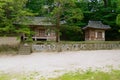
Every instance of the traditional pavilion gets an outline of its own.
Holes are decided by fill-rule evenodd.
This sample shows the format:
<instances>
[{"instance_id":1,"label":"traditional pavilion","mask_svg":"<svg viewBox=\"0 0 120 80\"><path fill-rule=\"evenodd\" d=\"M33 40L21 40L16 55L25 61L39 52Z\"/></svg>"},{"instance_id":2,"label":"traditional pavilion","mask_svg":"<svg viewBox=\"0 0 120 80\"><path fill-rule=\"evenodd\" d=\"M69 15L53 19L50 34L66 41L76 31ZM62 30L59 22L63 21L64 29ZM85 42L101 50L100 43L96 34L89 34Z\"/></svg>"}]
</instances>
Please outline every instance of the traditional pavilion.
<instances>
[{"instance_id":1,"label":"traditional pavilion","mask_svg":"<svg viewBox=\"0 0 120 80\"><path fill-rule=\"evenodd\" d=\"M56 39L55 26L49 21L50 20L45 17L27 17L27 20L23 22L24 21L20 22L19 23L19 24L26 25L34 32L34 35L32 35L32 39L35 41L39 41L43 40L48 41L55 41ZM26 40L28 37L26 34L21 34L22 40Z\"/></svg>"},{"instance_id":2,"label":"traditional pavilion","mask_svg":"<svg viewBox=\"0 0 120 80\"><path fill-rule=\"evenodd\" d=\"M109 25L105 25L100 21L89 21L87 26L83 27L83 29L85 32L85 41L105 41L105 31L111 28L110 27Z\"/></svg>"}]
</instances>

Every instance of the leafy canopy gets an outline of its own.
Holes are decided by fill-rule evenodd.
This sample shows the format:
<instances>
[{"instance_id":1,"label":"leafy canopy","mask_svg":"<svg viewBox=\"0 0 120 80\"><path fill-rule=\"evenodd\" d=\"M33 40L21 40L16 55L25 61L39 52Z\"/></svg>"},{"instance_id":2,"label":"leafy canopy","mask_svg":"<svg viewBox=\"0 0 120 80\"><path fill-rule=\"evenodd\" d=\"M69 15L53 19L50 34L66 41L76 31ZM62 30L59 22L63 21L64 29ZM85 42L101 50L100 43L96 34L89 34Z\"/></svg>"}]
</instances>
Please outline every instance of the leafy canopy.
<instances>
[{"instance_id":1,"label":"leafy canopy","mask_svg":"<svg viewBox=\"0 0 120 80\"><path fill-rule=\"evenodd\" d=\"M120 0L117 0L117 10L119 14L118 14L116 19L116 23L120 26Z\"/></svg>"},{"instance_id":2,"label":"leafy canopy","mask_svg":"<svg viewBox=\"0 0 120 80\"><path fill-rule=\"evenodd\" d=\"M83 14L80 8L77 7L76 2L78 0L54 0L54 4L53 2L54 7L51 13L52 13L52 14L56 19L56 15L59 14L60 16L60 20L65 20L67 22L74 22L74 20L82 20L83 18Z\"/></svg>"},{"instance_id":3,"label":"leafy canopy","mask_svg":"<svg viewBox=\"0 0 120 80\"><path fill-rule=\"evenodd\" d=\"M22 21L21 20L21 19L28 15L32 15L32 13L30 13L28 9L25 8L25 3L26 5L27 0L0 0L0 33L6 34L5 33L7 34L10 33L14 32L13 33L18 31L20 29L24 29L25 27L20 28L15 26L14 24L18 24L16 22Z\"/></svg>"}]
</instances>

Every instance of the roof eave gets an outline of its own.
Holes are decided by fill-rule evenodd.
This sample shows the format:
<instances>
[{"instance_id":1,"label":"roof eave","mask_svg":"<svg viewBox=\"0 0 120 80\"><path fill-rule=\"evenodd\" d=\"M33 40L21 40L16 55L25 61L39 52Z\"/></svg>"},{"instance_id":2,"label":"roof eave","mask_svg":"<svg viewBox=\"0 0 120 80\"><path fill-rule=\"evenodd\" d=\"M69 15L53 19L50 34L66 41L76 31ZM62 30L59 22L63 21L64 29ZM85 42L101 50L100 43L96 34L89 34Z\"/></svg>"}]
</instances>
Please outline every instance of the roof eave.
<instances>
[{"instance_id":1,"label":"roof eave","mask_svg":"<svg viewBox=\"0 0 120 80\"><path fill-rule=\"evenodd\" d=\"M90 29L97 29L108 30L112 28L100 28L88 27L84 27L82 28L83 30Z\"/></svg>"}]
</instances>

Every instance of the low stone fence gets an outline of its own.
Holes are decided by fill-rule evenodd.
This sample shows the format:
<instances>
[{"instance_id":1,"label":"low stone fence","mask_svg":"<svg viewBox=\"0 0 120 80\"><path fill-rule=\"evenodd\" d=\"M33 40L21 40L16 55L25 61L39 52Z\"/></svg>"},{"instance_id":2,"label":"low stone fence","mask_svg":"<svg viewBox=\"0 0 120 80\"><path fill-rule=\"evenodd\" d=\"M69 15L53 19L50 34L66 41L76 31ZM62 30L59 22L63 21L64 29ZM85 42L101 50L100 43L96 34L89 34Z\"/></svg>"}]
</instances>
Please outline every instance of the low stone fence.
<instances>
[{"instance_id":1,"label":"low stone fence","mask_svg":"<svg viewBox=\"0 0 120 80\"><path fill-rule=\"evenodd\" d=\"M47 44L48 43L44 44L33 44L32 47L32 51L35 52L51 51L59 51L57 52L66 51L73 51L88 50L107 50L116 49L120 49L120 42L99 42L101 43L97 42L99 43L96 42L94 43L53 43L49 44L51 43Z\"/></svg>"},{"instance_id":2,"label":"low stone fence","mask_svg":"<svg viewBox=\"0 0 120 80\"><path fill-rule=\"evenodd\" d=\"M20 43L20 40L17 39L17 37L0 37L0 45L16 45Z\"/></svg>"}]
</instances>

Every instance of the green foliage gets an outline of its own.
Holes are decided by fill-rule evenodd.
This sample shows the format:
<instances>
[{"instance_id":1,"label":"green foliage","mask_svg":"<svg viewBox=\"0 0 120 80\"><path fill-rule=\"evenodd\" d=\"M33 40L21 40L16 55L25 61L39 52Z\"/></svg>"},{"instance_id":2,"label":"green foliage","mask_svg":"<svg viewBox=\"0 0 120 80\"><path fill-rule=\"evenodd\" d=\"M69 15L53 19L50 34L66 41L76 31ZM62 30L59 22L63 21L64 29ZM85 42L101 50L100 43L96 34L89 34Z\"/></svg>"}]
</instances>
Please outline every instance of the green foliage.
<instances>
[{"instance_id":1,"label":"green foliage","mask_svg":"<svg viewBox=\"0 0 120 80\"><path fill-rule=\"evenodd\" d=\"M75 0L69 0L71 1L65 0L54 0L54 4L53 2L54 6L54 7L51 13L52 13L53 17L57 18L56 17L56 15L59 14L60 16L60 20L65 20L67 22L68 21L72 21L70 22L68 22L68 24L72 22L73 23L74 23L74 20L82 20L83 18L83 13L80 8L77 7L76 2Z\"/></svg>"},{"instance_id":2,"label":"green foliage","mask_svg":"<svg viewBox=\"0 0 120 80\"><path fill-rule=\"evenodd\" d=\"M119 3L120 5L120 0L117 0L117 9L116 9L118 13L116 20L116 24L119 26L120 26L120 7ZM119 32L120 32L120 28L119 27Z\"/></svg>"},{"instance_id":3,"label":"green foliage","mask_svg":"<svg viewBox=\"0 0 120 80\"><path fill-rule=\"evenodd\" d=\"M30 9L33 13L35 13L39 15L43 15L43 10L44 0L28 0L27 4L26 2L26 7Z\"/></svg>"},{"instance_id":4,"label":"green foliage","mask_svg":"<svg viewBox=\"0 0 120 80\"><path fill-rule=\"evenodd\" d=\"M116 22L120 27L120 14L118 14L116 21Z\"/></svg>"},{"instance_id":5,"label":"green foliage","mask_svg":"<svg viewBox=\"0 0 120 80\"><path fill-rule=\"evenodd\" d=\"M118 7L120 3L120 0L89 0L91 1L87 0L82 0L78 2L77 1L77 6L82 9L82 11L84 14L84 18L82 22L83 24L88 23L89 20L93 20L102 21L104 24L109 25L110 25L111 29L106 31L106 40L120 40L120 33L117 31L120 30L120 26L119 28L117 24L115 23L117 22L118 24L118 20L116 20L117 15L120 13L120 8Z\"/></svg>"},{"instance_id":6,"label":"green foliage","mask_svg":"<svg viewBox=\"0 0 120 80\"><path fill-rule=\"evenodd\" d=\"M18 46L14 45L16 46L5 45L1 45L0 48L0 52L5 51L12 51L10 50L17 51L18 50Z\"/></svg>"},{"instance_id":7,"label":"green foliage","mask_svg":"<svg viewBox=\"0 0 120 80\"><path fill-rule=\"evenodd\" d=\"M60 31L62 35L61 36L61 40L74 41L79 41L83 39L82 36L83 38L83 34L80 27L76 26L61 26L61 27Z\"/></svg>"},{"instance_id":8,"label":"green foliage","mask_svg":"<svg viewBox=\"0 0 120 80\"><path fill-rule=\"evenodd\" d=\"M18 73L14 74L9 74L2 72L0 72L0 80L45 80L45 78L39 76L41 75L37 72L35 72L24 74L16 74Z\"/></svg>"},{"instance_id":9,"label":"green foliage","mask_svg":"<svg viewBox=\"0 0 120 80\"><path fill-rule=\"evenodd\" d=\"M40 74L36 72L30 73L26 75L27 74L21 74L23 75L19 74L10 74L0 73L0 80L119 80L120 78L119 74L120 76L120 70L112 70L108 72L100 71L95 70L97 71L86 70L88 71L82 71L70 72L66 73L63 75L56 78L50 78L40 77Z\"/></svg>"},{"instance_id":10,"label":"green foliage","mask_svg":"<svg viewBox=\"0 0 120 80\"><path fill-rule=\"evenodd\" d=\"M50 9L51 4L52 6L53 0L28 0L27 4L26 2L26 7L32 11L32 13L34 13L38 16L45 16L47 13L48 15L48 13Z\"/></svg>"},{"instance_id":11,"label":"green foliage","mask_svg":"<svg viewBox=\"0 0 120 80\"><path fill-rule=\"evenodd\" d=\"M120 12L120 0L116 0L117 2L117 8L116 9L119 14Z\"/></svg>"},{"instance_id":12,"label":"green foliage","mask_svg":"<svg viewBox=\"0 0 120 80\"><path fill-rule=\"evenodd\" d=\"M18 45L0 45L0 55L11 55L9 54L13 55L16 55L18 50Z\"/></svg>"},{"instance_id":13,"label":"green foliage","mask_svg":"<svg viewBox=\"0 0 120 80\"><path fill-rule=\"evenodd\" d=\"M26 5L27 0L16 0L18 1L14 0L0 0L0 30L1 34L3 31L5 33L6 31L6 34L13 32L16 33L18 29L23 29L21 28L16 27L18 28L15 27L17 26L13 24L17 24L17 22L20 22L22 18L23 18L28 15L32 15L32 13L30 13L28 9L25 8L25 3Z\"/></svg>"},{"instance_id":14,"label":"green foliage","mask_svg":"<svg viewBox=\"0 0 120 80\"><path fill-rule=\"evenodd\" d=\"M113 70L110 72L97 71L93 71L89 70L85 72L80 73L82 72L70 72L63 75L59 77L54 79L49 79L52 80L119 80L120 78L119 74L120 76L120 70Z\"/></svg>"}]
</instances>

